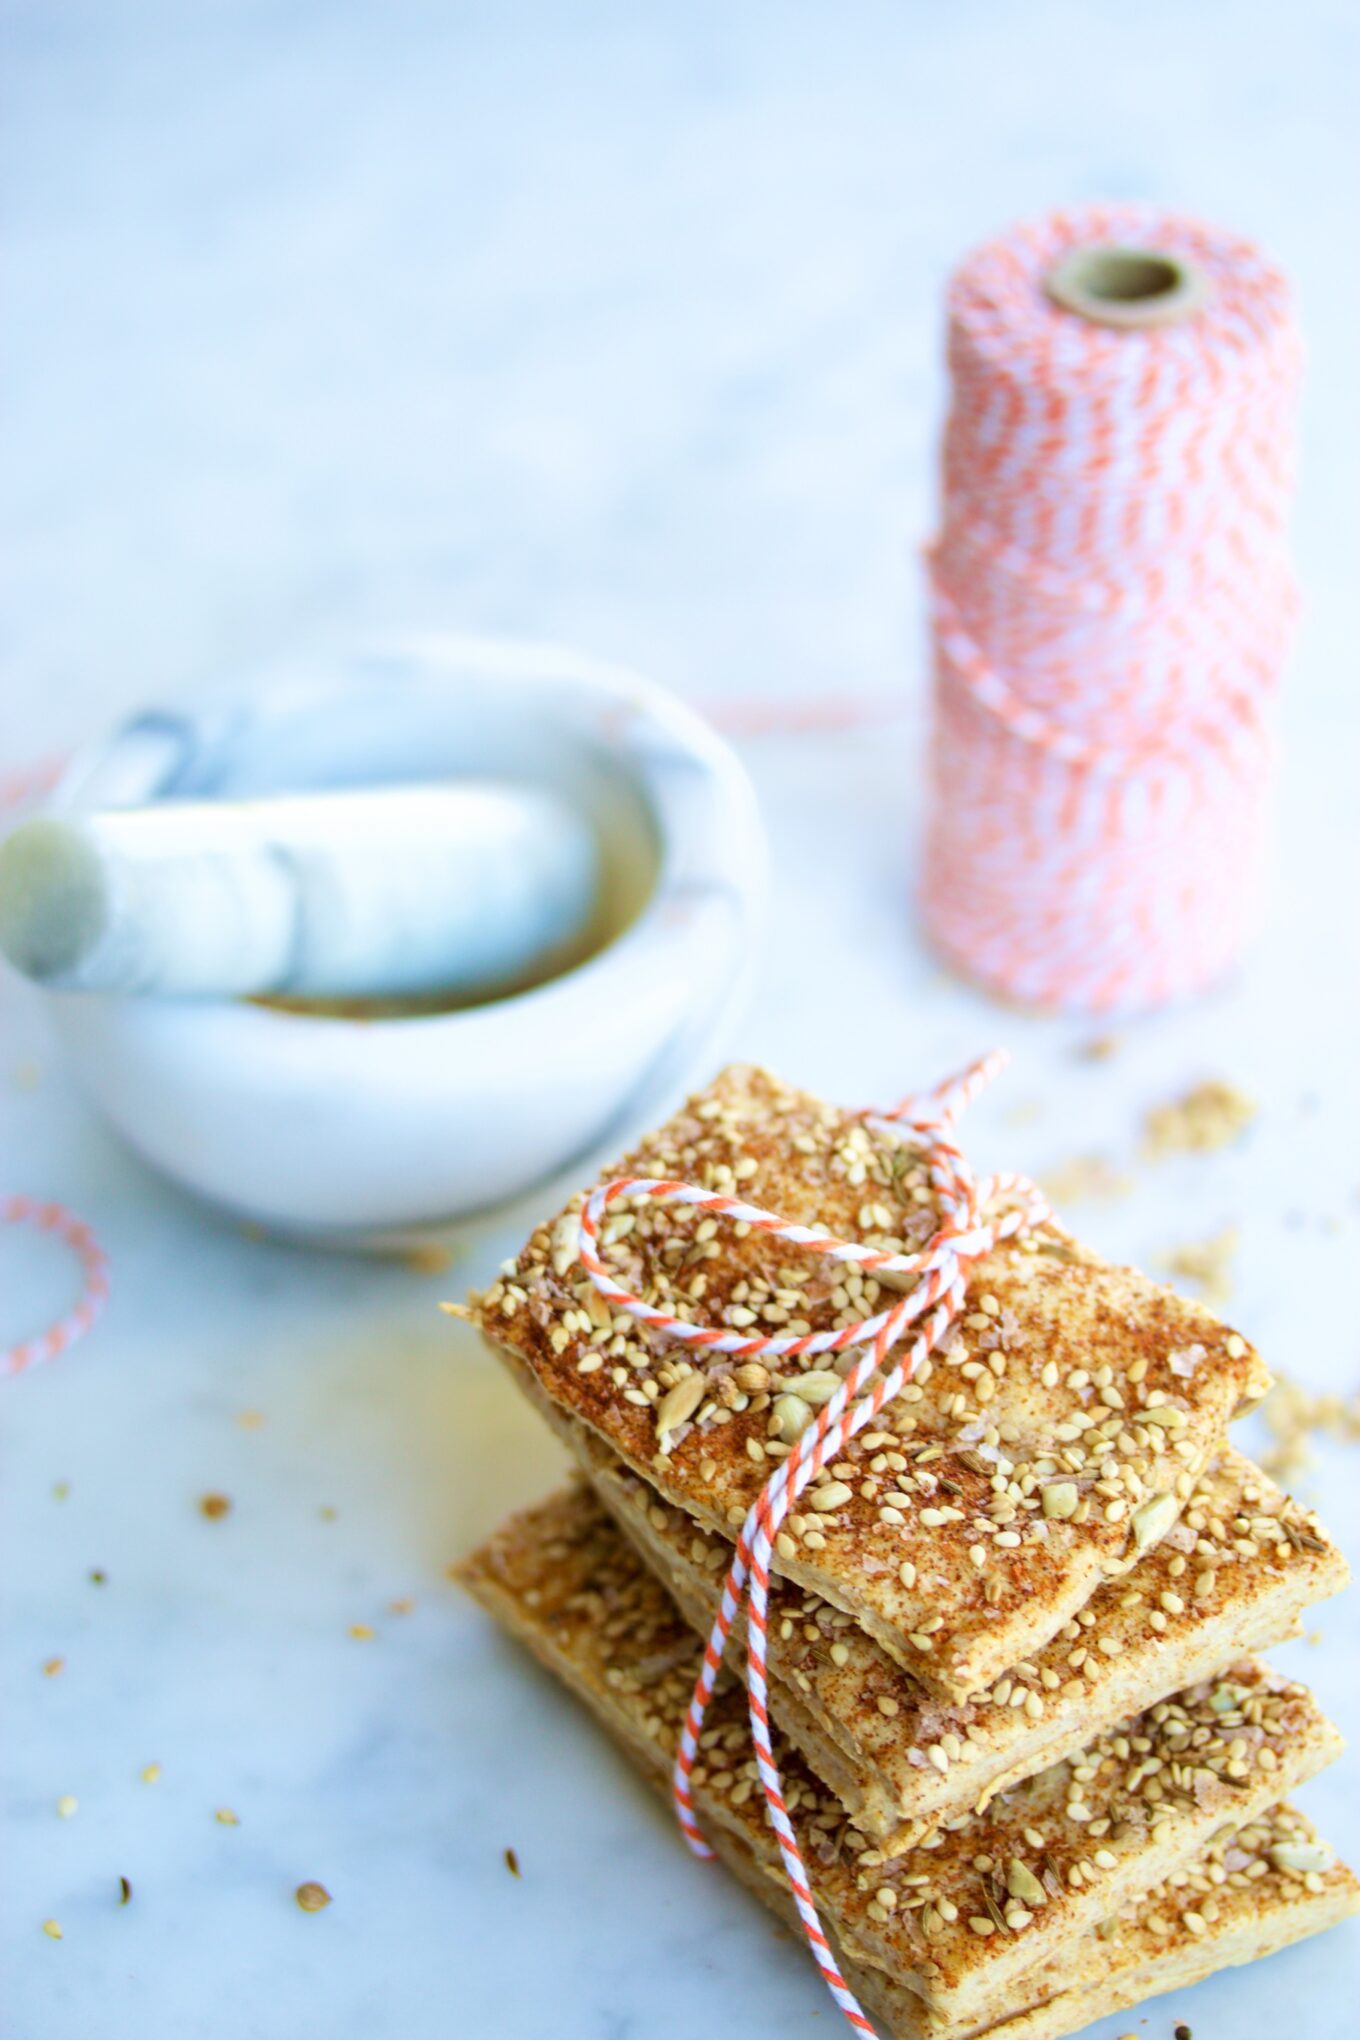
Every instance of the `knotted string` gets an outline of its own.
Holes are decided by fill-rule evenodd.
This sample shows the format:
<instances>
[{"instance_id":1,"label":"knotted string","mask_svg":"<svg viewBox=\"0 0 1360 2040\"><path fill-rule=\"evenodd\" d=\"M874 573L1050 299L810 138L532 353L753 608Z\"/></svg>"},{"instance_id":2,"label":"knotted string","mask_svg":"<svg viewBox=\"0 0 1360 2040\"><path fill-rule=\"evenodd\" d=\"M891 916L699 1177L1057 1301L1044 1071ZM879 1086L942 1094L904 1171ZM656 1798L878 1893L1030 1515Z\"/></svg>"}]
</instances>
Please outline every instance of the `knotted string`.
<instances>
[{"instance_id":1,"label":"knotted string","mask_svg":"<svg viewBox=\"0 0 1360 2040\"><path fill-rule=\"evenodd\" d=\"M734 1618L746 1606L748 1710L757 1769L793 1900L822 1977L851 2026L867 2036L874 2032L839 1969L820 1921L787 1807L770 1737L767 1678L767 1611L771 1555L781 1526L803 1490L902 1389L921 1361L945 1340L963 1307L969 1271L1003 1240L1046 1221L1050 1208L1029 1180L1013 1174L975 1177L953 1138L957 1117L1005 1065L1004 1053L993 1052L935 1090L864 1119L906 1129L917 1135L938 1205L939 1225L923 1248L907 1254L870 1248L790 1222L760 1207L675 1180L625 1176L597 1188L582 1210L578 1253L595 1287L610 1303L669 1339L740 1358L795 1359L868 1347L771 1477L745 1517L680 1739L671 1782L677 1819L694 1854L712 1856L695 1817L690 1782L704 1720ZM680 1320L624 1288L610 1274L599 1254L599 1227L611 1204L625 1198L696 1207L808 1251L873 1273L914 1279L910 1290L888 1308L839 1329L796 1336L759 1336ZM891 1349L913 1324L918 1327L906 1352L887 1367Z\"/></svg>"}]
</instances>

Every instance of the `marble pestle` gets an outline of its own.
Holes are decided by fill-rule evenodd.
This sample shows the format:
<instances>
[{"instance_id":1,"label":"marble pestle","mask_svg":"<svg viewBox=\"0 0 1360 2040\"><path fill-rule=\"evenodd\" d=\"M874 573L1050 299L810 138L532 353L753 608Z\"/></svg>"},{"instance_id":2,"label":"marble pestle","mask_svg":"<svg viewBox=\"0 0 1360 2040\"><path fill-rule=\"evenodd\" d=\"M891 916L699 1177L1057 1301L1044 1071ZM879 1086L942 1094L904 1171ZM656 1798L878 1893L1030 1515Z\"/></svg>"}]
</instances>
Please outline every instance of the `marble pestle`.
<instances>
[{"instance_id":1,"label":"marble pestle","mask_svg":"<svg viewBox=\"0 0 1360 2040\"><path fill-rule=\"evenodd\" d=\"M49 989L157 996L283 995L309 998L386 998L446 994L451 1001L472 1001L533 982L580 955L588 943L599 896L599 856L593 831L567 804L538 789L482 779L340 790L240 801L166 801L146 806L48 814L26 822L0 846L0 950L19 971Z\"/></svg>"}]
</instances>

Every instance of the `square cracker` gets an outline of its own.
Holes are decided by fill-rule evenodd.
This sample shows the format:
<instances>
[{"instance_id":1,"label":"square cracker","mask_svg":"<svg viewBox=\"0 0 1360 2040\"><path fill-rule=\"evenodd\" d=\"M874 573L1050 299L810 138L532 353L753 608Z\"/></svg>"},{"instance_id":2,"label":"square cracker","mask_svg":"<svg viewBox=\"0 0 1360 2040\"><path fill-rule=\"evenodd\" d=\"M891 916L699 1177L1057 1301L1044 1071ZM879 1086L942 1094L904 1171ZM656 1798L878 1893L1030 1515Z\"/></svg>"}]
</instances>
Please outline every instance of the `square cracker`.
<instances>
[{"instance_id":1,"label":"square cracker","mask_svg":"<svg viewBox=\"0 0 1360 2040\"><path fill-rule=\"evenodd\" d=\"M1243 1456L1227 1447L1198 1481L1179 1523L1120 1580L1103 1584L1051 1642L972 1701L948 1703L929 1693L844 1613L790 1582L772 1582L769 1630L770 1707L785 1734L842 1802L853 1822L888 1855L918 1842L942 1823L979 1811L996 1792L1071 1754L1122 1718L1296 1632L1302 1610L1345 1586L1349 1569L1314 1517ZM600 1498L697 1631L708 1636L732 1553L730 1545L659 1495L583 1426L568 1419L567 1438ZM739 1663L745 1634L739 1622L729 1641L729 1657Z\"/></svg>"},{"instance_id":2,"label":"square cracker","mask_svg":"<svg viewBox=\"0 0 1360 2040\"><path fill-rule=\"evenodd\" d=\"M1360 1884L1346 1866L1332 1861L1310 1889L1303 1876L1280 1869L1274 1859L1278 1851L1315 1851L1319 1861L1332 1855L1303 1815L1282 1804L1236 1835L1218 1838L1179 1883L1146 1895L1083 1939L1062 1960L1042 1965L1021 1979L1022 2003L983 2028L941 2022L916 1994L875 1969L852 1962L829 1933L843 1975L883 2040L1062 2040L1104 2017L1175 1989L1185 1989L1224 1968L1248 1964L1331 1927L1360 1910ZM796 1911L752 1840L716 1825L706 1830L713 1850L746 1888L801 1937ZM606 1727L644 1778L665 1797L666 1774L607 1722ZM1207 1904L1211 1921L1196 1909ZM1185 1924L1190 1913L1203 1925Z\"/></svg>"},{"instance_id":3,"label":"square cracker","mask_svg":"<svg viewBox=\"0 0 1360 2040\"><path fill-rule=\"evenodd\" d=\"M845 1820L844 1809L786 1745L776 1744L790 1807L818 1901L849 1956L914 1992L939 2021L966 2031L1001 2018L1021 1994L1017 1979L1046 1961L1060 1961L1071 1939L1192 1862L1218 1831L1259 1819L1278 1795L1331 1760L1341 1745L1305 1690L1249 1660L1223 1677L1162 1701L1064 1762L999 1796L984 1815L888 1862ZM513 1519L467 1562L462 1576L472 1592L624 1738L669 1762L698 1665L697 1641L666 1594L588 1491L575 1489ZM766 1833L743 1699L730 1685L711 1706L691 1784L700 1817L747 1840Z\"/></svg>"},{"instance_id":4,"label":"square cracker","mask_svg":"<svg viewBox=\"0 0 1360 2040\"><path fill-rule=\"evenodd\" d=\"M1174 1521L1231 1417L1263 1394L1270 1380L1252 1348L1208 1311L1132 1270L1109 1266L1052 1225L1001 1247L975 1269L955 1335L803 1498L778 1540L775 1570L849 1614L929 1689L954 1700L977 1694L1052 1638L1105 1578L1124 1572ZM567 1410L703 1524L732 1535L789 1445L780 1433L804 1397L825 1393L828 1369L756 1364L682 1348L608 1307L575 1257L581 1195L555 1223L540 1225L510 1268L471 1307L485 1334L541 1406ZM611 1173L677 1178L741 1196L796 1221L875 1247L915 1251L935 1229L937 1215L920 1150L909 1138L785 1086L759 1069L729 1068ZM874 1278L693 1210L645 1202L614 1210L602 1233L605 1260L625 1287L692 1321L767 1331L839 1328L889 1300ZM659 1432L656 1419L670 1389L698 1368L708 1379L693 1418Z\"/></svg>"}]
</instances>

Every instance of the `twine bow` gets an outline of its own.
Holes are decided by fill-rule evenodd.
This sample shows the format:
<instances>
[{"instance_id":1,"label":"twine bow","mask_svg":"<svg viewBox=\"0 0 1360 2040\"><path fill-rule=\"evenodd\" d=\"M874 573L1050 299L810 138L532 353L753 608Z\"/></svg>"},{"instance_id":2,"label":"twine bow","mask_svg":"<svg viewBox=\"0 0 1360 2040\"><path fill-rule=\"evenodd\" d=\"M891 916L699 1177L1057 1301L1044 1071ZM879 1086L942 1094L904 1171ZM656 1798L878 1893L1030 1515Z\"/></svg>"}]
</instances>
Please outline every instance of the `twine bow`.
<instances>
[{"instance_id":1,"label":"twine bow","mask_svg":"<svg viewBox=\"0 0 1360 2040\"><path fill-rule=\"evenodd\" d=\"M923 1248L907 1254L869 1248L797 1225L755 1205L674 1180L624 1176L596 1189L582 1210L578 1258L605 1299L668 1339L742 1358L798 1358L868 1347L765 1485L743 1523L680 1739L671 1782L677 1819L694 1854L712 1856L697 1823L689 1785L702 1727L734 1618L745 1603L747 1632L747 1694L754 1752L768 1812L799 1918L824 1980L852 2028L871 2037L874 2031L844 1979L819 1919L770 1741L767 1681L767 1610L771 1554L781 1526L804 1489L901 1390L922 1360L943 1342L963 1307L969 1271L1001 1241L1047 1220L1050 1208L1028 1179L1010 1173L975 1177L953 1138L957 1118L1004 1066L1007 1057L997 1050L921 1098L908 1098L890 1111L863 1113L864 1121L908 1129L919 1137L939 1212L939 1225ZM911 1288L887 1309L839 1329L797 1336L756 1336L682 1321L625 1289L610 1275L599 1254L599 1227L611 1204L625 1198L696 1207L836 1262L851 1263L870 1273L913 1279ZM906 1352L884 1371L890 1350L913 1324L918 1327Z\"/></svg>"}]
</instances>

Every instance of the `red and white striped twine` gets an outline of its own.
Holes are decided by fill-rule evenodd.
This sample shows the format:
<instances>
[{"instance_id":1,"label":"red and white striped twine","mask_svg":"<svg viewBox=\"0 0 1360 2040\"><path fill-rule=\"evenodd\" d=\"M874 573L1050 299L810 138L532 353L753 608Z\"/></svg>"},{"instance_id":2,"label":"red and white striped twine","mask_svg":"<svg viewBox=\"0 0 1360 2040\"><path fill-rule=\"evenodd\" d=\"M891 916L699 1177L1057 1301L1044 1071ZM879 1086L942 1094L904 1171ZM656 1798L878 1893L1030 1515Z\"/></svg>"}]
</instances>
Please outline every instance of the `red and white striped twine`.
<instances>
[{"instance_id":1,"label":"red and white striped twine","mask_svg":"<svg viewBox=\"0 0 1360 2040\"><path fill-rule=\"evenodd\" d=\"M1192 220L1141 207L1099 207L1054 215L983 245L954 275L948 297L951 406L943 448L943 525L930 557L935 677L931 788L922 891L925 926L940 952L973 979L1024 1002L1079 1010L1144 1009L1210 984L1230 965L1253 921L1264 863L1272 758L1270 716L1295 602L1283 528L1291 494L1293 419L1301 352L1283 277L1250 244ZM1112 243L1156 249L1200 268L1209 283L1203 308L1181 322L1139 330L1107 328L1057 306L1044 291L1045 276L1069 250Z\"/></svg>"},{"instance_id":2,"label":"red and white striped twine","mask_svg":"<svg viewBox=\"0 0 1360 2040\"><path fill-rule=\"evenodd\" d=\"M923 1249L907 1254L883 1252L817 1232L738 1199L662 1178L619 1178L597 1189L586 1202L580 1221L579 1258L603 1297L668 1339L741 1358L795 1359L868 1347L759 1494L743 1525L680 1740L672 1778L677 1821L696 1855L711 1856L697 1823L689 1785L703 1723L734 1617L745 1602L748 1640L746 1682L754 1753L771 1823L797 1911L821 1975L851 2026L866 2036L874 2031L841 1974L816 1909L771 1745L767 1707L767 1608L771 1554L781 1526L804 1489L901 1390L920 1361L944 1340L963 1305L969 1269L1000 1241L1047 1219L1050 1208L1026 1179L1009 1174L975 1178L952 1137L958 1115L1005 1063L997 1051L930 1093L865 1118L893 1123L918 1135L938 1203L940 1226ZM798 1336L757 1336L677 1319L619 1285L606 1268L599 1249L599 1227L612 1202L637 1198L696 1207L834 1261L854 1263L867 1271L915 1278L912 1289L888 1309L841 1329ZM918 1327L907 1350L887 1366L892 1347L913 1324Z\"/></svg>"},{"instance_id":3,"label":"red and white striped twine","mask_svg":"<svg viewBox=\"0 0 1360 2040\"><path fill-rule=\"evenodd\" d=\"M61 1239L75 1253L83 1274L82 1294L74 1308L41 1333L0 1350L0 1377L15 1375L64 1351L90 1328L108 1296L107 1258L91 1230L64 1206L19 1195L0 1198L0 1223L33 1225ZM0 774L0 811L22 807L49 791L58 777L64 760L49 759L27 768Z\"/></svg>"},{"instance_id":4,"label":"red and white striped twine","mask_svg":"<svg viewBox=\"0 0 1360 2040\"><path fill-rule=\"evenodd\" d=\"M107 1258L90 1228L62 1206L18 1195L0 1199L0 1223L28 1223L62 1240L75 1253L83 1274L83 1291L76 1306L42 1333L0 1351L0 1376L13 1376L40 1362L56 1357L88 1331L108 1296Z\"/></svg>"}]
</instances>

